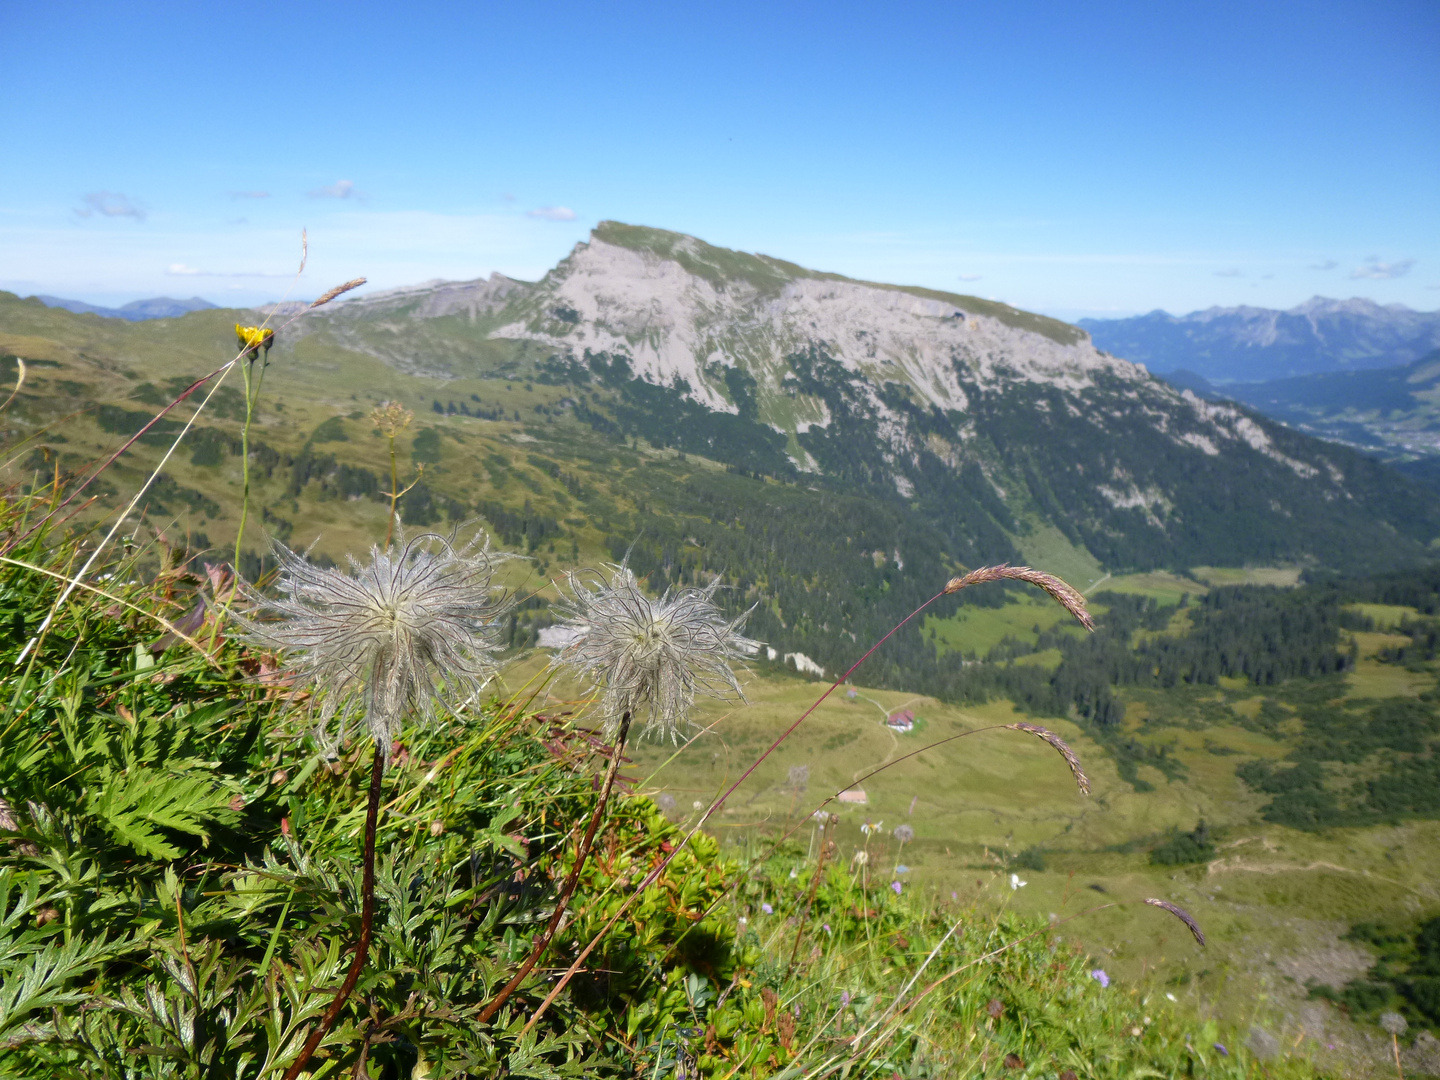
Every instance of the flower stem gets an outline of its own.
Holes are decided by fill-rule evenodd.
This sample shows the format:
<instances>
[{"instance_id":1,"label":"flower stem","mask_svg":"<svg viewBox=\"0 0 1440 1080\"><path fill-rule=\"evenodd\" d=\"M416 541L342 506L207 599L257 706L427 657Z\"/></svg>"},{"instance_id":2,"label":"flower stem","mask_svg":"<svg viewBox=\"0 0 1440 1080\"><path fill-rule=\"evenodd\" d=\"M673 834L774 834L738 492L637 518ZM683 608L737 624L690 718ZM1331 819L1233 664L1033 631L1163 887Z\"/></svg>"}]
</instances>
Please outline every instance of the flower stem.
<instances>
[{"instance_id":1,"label":"flower stem","mask_svg":"<svg viewBox=\"0 0 1440 1080\"><path fill-rule=\"evenodd\" d=\"M242 503L235 544L233 565L238 584L242 543L247 520L250 487L249 437L253 420L255 406L263 376L264 368L263 363L258 381L254 379L254 360L250 359L242 368L244 383L246 406L245 419L242 429Z\"/></svg>"},{"instance_id":2,"label":"flower stem","mask_svg":"<svg viewBox=\"0 0 1440 1080\"><path fill-rule=\"evenodd\" d=\"M506 985L478 1016L479 1023L488 1023L533 969L551 942L578 884L583 868L593 848L594 837L610 796L621 761L631 719L631 713L627 711L622 718L603 785L601 795L593 812L574 864L558 895L555 909L544 931L524 962Z\"/></svg>"},{"instance_id":3,"label":"flower stem","mask_svg":"<svg viewBox=\"0 0 1440 1080\"><path fill-rule=\"evenodd\" d=\"M284 1074L283 1080L296 1080L325 1036L333 1027L345 1003L356 984L367 959L372 939L374 911L374 875L376 836L380 801L385 751L377 741L375 747L367 809L362 892L362 914L360 934L353 961L342 985L317 1027L307 1038L298 1057Z\"/></svg>"},{"instance_id":4,"label":"flower stem","mask_svg":"<svg viewBox=\"0 0 1440 1080\"><path fill-rule=\"evenodd\" d=\"M389 434L389 451L392 479L389 520L385 544L385 550L390 550L396 519L397 504L399 495L396 453L396 433L393 427Z\"/></svg>"}]
</instances>

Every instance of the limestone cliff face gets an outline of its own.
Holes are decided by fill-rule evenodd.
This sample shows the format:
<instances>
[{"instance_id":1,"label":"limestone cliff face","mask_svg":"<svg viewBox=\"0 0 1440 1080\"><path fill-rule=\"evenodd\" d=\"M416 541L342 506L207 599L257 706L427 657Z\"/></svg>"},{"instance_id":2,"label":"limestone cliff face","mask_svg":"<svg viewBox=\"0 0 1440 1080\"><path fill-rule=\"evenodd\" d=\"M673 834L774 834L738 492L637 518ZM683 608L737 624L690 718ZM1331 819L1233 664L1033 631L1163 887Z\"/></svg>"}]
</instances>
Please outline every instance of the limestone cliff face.
<instances>
[{"instance_id":1,"label":"limestone cliff face","mask_svg":"<svg viewBox=\"0 0 1440 1080\"><path fill-rule=\"evenodd\" d=\"M448 378L478 371L502 353L515 367L575 383L601 404L575 411L583 420L758 472L798 475L909 502L935 522L979 536L1023 538L1034 525L1051 525L1110 565L1159 565L1212 560L1333 561L1326 535L1380 528L1375 541L1425 545L1440 529L1433 496L1418 510L1410 484L1350 450L1299 434L1234 404L1209 402L1151 376L1145 367L1102 352L1080 328L980 298L853 280L764 256L724 250L682 234L606 222L538 283L517 282L498 275L472 282L437 282L338 305L317 322L346 343L409 370Z\"/></svg>"}]
</instances>

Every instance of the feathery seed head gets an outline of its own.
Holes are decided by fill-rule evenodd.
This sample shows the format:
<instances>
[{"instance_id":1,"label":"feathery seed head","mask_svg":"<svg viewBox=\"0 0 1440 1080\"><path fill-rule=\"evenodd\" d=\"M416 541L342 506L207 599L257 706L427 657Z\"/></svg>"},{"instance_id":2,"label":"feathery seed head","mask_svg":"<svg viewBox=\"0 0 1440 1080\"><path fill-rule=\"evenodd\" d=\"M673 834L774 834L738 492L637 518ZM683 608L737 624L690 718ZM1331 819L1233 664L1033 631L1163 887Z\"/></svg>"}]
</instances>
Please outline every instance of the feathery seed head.
<instances>
[{"instance_id":1,"label":"feathery seed head","mask_svg":"<svg viewBox=\"0 0 1440 1080\"><path fill-rule=\"evenodd\" d=\"M499 623L512 601L494 579L497 566L511 556L492 551L481 532L464 544L429 532L401 542L393 552L374 547L367 562L350 559L350 572L318 567L277 541L273 546L280 565L279 596L272 599L247 586L251 610L238 618L247 642L285 654L293 672L319 699L321 741L332 746L344 740L348 718L357 704L362 706L369 733L381 746L390 747L407 712L427 720L438 702L460 703L476 693L494 673ZM340 717L340 729L331 735L330 720Z\"/></svg>"},{"instance_id":2,"label":"feathery seed head","mask_svg":"<svg viewBox=\"0 0 1440 1080\"><path fill-rule=\"evenodd\" d=\"M901 844L912 842L916 836L913 827L907 824L901 824L895 828L893 835Z\"/></svg>"},{"instance_id":3,"label":"feathery seed head","mask_svg":"<svg viewBox=\"0 0 1440 1080\"><path fill-rule=\"evenodd\" d=\"M712 600L720 578L705 587L668 590L657 600L644 596L633 573L623 564L609 566L607 575L584 575L571 571L566 576L569 593L557 607L564 617L560 625L573 636L552 661L603 692L601 705L608 735L613 737L624 714L647 721L647 731L675 741L697 694L744 697L729 662L754 653L760 645L738 633L747 614L728 621Z\"/></svg>"}]
</instances>

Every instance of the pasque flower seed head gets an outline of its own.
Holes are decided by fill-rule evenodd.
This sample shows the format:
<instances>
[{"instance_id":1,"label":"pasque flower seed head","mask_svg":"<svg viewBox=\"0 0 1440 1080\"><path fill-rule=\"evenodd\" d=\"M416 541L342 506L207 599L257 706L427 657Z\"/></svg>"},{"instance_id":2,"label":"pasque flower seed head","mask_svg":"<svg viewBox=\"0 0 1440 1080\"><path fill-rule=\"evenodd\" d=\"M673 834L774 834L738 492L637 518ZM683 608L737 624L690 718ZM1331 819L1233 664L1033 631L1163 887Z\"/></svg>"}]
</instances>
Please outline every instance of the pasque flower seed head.
<instances>
[{"instance_id":1,"label":"pasque flower seed head","mask_svg":"<svg viewBox=\"0 0 1440 1080\"><path fill-rule=\"evenodd\" d=\"M427 719L439 703L459 703L476 693L494 673L500 623L512 603L506 591L495 582L496 567L511 556L493 551L479 532L467 544L429 532L401 542L393 551L372 548L368 562L350 558L350 571L316 566L278 541L273 547L281 568L275 598L246 587L250 610L238 618L249 643L282 652L298 681L308 686L319 701L321 741L332 746L345 738L347 720L360 704L370 735L387 750L408 712ZM339 730L331 734L329 721L339 717Z\"/></svg>"},{"instance_id":2,"label":"pasque flower seed head","mask_svg":"<svg viewBox=\"0 0 1440 1080\"><path fill-rule=\"evenodd\" d=\"M705 587L668 590L658 600L645 596L627 565L611 565L603 575L568 572L569 594L558 607L564 618L560 625L571 637L551 662L572 671L602 693L601 707L609 734L613 737L624 714L647 721L647 731L678 742L678 734L697 694L744 697L729 662L754 653L760 645L738 633L746 616L728 620L713 601L720 579Z\"/></svg>"}]
</instances>

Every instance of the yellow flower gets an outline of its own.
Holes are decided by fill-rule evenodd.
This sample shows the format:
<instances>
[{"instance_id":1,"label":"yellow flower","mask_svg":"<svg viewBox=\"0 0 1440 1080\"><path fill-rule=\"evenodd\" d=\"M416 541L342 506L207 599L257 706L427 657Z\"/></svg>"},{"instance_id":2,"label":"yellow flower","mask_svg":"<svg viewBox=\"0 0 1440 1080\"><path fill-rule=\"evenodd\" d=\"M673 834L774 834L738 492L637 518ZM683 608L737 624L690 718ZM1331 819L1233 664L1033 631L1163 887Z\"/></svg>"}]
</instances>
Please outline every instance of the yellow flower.
<instances>
[{"instance_id":1,"label":"yellow flower","mask_svg":"<svg viewBox=\"0 0 1440 1080\"><path fill-rule=\"evenodd\" d=\"M273 343L275 330L267 328L263 329L258 327L244 327L237 323L235 329L239 345L249 356L251 360L256 359L262 348L267 354Z\"/></svg>"}]
</instances>

